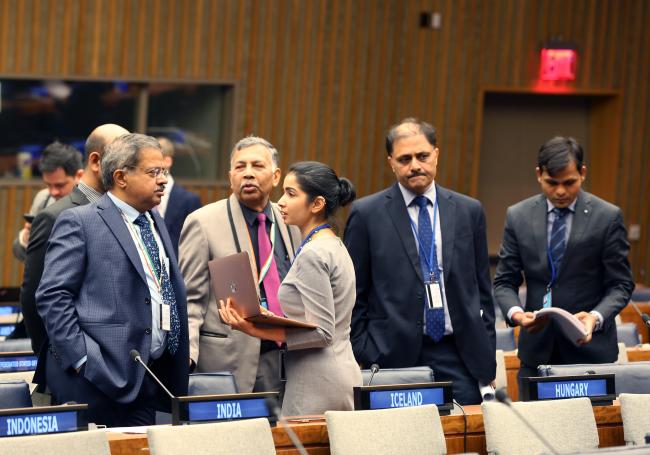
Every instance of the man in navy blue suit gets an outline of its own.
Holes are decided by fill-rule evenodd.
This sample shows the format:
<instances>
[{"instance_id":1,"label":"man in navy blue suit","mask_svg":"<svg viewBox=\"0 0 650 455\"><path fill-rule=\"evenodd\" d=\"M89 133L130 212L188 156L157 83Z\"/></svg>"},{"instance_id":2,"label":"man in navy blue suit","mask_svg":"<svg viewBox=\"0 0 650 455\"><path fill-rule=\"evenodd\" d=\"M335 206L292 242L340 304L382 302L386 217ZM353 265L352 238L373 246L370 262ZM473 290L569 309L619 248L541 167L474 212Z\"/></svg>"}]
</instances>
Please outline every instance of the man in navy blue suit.
<instances>
[{"instance_id":1,"label":"man in navy blue suit","mask_svg":"<svg viewBox=\"0 0 650 455\"><path fill-rule=\"evenodd\" d=\"M197 195L185 189L174 180L171 174L171 169L173 165L174 153L174 144L168 139L160 136L158 139L162 149L165 168L170 172L164 195L160 203L156 209L163 218L167 227L173 246L176 258L178 258L178 248L181 231L186 217L191 213L201 207L201 201Z\"/></svg>"},{"instance_id":2,"label":"man in navy blue suit","mask_svg":"<svg viewBox=\"0 0 650 455\"><path fill-rule=\"evenodd\" d=\"M58 217L49 240L43 275L36 296L37 309L45 324L50 345L40 351L39 368L45 361L47 382L56 403L71 401L89 404L88 421L111 426L147 425L154 423L155 409L169 410L169 400L142 367L131 359L130 352L133 348L175 395L186 395L188 379L188 344L186 291L172 251L172 244L162 219L152 210L160 201L167 180L160 146L154 138L137 134L128 134L119 137L107 146L101 161L102 181L108 192L96 203L67 210Z\"/></svg>"},{"instance_id":3,"label":"man in navy blue suit","mask_svg":"<svg viewBox=\"0 0 650 455\"><path fill-rule=\"evenodd\" d=\"M426 365L432 368L437 381L453 381L454 398L462 404L475 404L481 401L480 385L487 392L496 372L494 314L491 292L484 212L478 201L439 186L435 182L439 152L434 127L409 117L390 129L386 139L388 162L398 181L392 187L357 201L352 207L345 232L345 242L355 266L357 286L357 298L352 317L351 338L356 359L366 368L375 362L383 368L396 368Z\"/></svg>"}]
</instances>

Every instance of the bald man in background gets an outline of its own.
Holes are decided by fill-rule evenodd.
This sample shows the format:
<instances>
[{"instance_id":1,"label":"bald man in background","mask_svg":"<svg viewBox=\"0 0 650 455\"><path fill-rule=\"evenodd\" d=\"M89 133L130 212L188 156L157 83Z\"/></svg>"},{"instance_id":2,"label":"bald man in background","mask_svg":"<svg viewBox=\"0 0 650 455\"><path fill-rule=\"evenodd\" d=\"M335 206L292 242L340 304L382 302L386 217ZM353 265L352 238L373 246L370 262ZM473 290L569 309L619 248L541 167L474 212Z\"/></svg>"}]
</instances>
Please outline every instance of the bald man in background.
<instances>
[{"instance_id":1,"label":"bald man in background","mask_svg":"<svg viewBox=\"0 0 650 455\"><path fill-rule=\"evenodd\" d=\"M20 298L22 311L27 332L31 340L34 353L38 355L41 348L46 339L46 332L42 321L36 309L35 294L43 274L44 260L50 234L57 218L64 210L98 201L105 191L100 176L100 162L105 146L121 135L128 134L127 130L115 124L104 124L92 131L85 144L85 169L82 177L70 194L60 199L37 214L32 224L30 238L26 251L24 275ZM38 384L36 376L33 381Z\"/></svg>"}]
</instances>

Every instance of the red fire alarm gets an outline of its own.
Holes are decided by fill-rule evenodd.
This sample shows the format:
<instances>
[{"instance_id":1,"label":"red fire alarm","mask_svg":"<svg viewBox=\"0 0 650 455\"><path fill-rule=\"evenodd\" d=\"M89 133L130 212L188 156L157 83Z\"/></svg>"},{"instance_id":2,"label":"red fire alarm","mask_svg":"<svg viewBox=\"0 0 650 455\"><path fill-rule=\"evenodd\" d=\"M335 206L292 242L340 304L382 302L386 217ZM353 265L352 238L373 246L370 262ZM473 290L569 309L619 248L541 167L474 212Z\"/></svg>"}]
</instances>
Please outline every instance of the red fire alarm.
<instances>
[{"instance_id":1,"label":"red fire alarm","mask_svg":"<svg viewBox=\"0 0 650 455\"><path fill-rule=\"evenodd\" d=\"M575 49L563 48L541 48L540 81L572 81L576 79L576 74L577 52Z\"/></svg>"}]
</instances>

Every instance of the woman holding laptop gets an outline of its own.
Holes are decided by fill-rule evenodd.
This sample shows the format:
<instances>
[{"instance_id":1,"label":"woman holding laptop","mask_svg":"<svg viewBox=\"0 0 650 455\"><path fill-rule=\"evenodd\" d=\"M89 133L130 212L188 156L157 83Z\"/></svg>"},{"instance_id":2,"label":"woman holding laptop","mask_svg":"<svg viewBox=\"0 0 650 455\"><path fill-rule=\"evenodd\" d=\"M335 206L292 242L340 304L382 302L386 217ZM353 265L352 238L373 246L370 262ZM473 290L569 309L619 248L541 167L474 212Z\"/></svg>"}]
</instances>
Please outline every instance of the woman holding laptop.
<instances>
[{"instance_id":1,"label":"woman holding laptop","mask_svg":"<svg viewBox=\"0 0 650 455\"><path fill-rule=\"evenodd\" d=\"M314 324L314 329L260 326L243 319L230 299L226 302L220 301L220 314L222 319L233 328L258 338L286 343L285 367L287 380L282 409L283 416L321 414L328 410L353 410L353 387L362 385L361 374L350 344L350 327L352 310L355 302L355 271L347 250L328 222L338 209L352 201L355 196L354 188L346 178L338 178L330 167L318 162L299 162L291 166L284 182L284 194L278 203L283 218L286 224L299 226L304 240L296 253L296 257L279 290L278 297L284 314L289 318Z\"/></svg>"}]
</instances>

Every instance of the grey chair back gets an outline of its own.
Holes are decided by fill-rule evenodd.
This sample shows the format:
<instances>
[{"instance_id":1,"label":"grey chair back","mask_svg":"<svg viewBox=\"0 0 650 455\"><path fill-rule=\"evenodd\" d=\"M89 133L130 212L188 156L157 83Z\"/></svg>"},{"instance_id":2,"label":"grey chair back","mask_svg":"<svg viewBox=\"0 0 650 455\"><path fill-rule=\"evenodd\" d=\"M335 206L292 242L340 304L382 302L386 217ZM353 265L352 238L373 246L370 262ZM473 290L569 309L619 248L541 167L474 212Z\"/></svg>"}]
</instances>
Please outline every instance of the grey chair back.
<instances>
[{"instance_id":1,"label":"grey chair back","mask_svg":"<svg viewBox=\"0 0 650 455\"><path fill-rule=\"evenodd\" d=\"M434 382L434 373L430 367L426 366L418 366L420 367L402 368L392 368L380 369L374 376L372 380L372 385L412 384L413 383ZM371 370L366 369L361 370L362 376L362 384L367 385L371 375Z\"/></svg>"},{"instance_id":2,"label":"grey chair back","mask_svg":"<svg viewBox=\"0 0 650 455\"><path fill-rule=\"evenodd\" d=\"M505 328L496 328L496 348L505 351L512 351L517 349L515 340L514 329L511 327L507 327Z\"/></svg>"},{"instance_id":3,"label":"grey chair back","mask_svg":"<svg viewBox=\"0 0 650 455\"><path fill-rule=\"evenodd\" d=\"M29 386L25 381L12 381L0 381L0 409L17 408L32 407L32 404Z\"/></svg>"}]
</instances>

